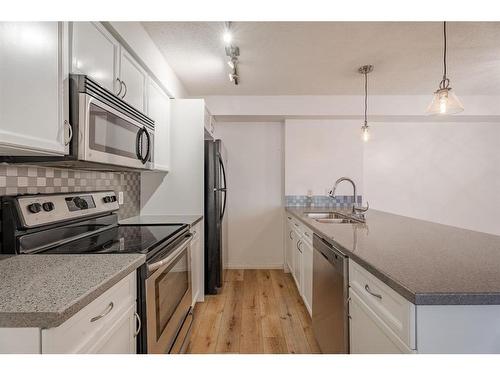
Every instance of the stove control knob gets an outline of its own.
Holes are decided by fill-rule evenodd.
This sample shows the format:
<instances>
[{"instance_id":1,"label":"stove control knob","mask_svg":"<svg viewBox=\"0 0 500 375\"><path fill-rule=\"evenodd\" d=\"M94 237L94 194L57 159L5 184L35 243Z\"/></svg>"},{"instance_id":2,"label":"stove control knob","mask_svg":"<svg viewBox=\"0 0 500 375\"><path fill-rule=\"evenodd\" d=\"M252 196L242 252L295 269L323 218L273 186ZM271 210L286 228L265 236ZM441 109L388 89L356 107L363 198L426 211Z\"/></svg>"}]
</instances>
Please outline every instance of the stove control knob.
<instances>
[{"instance_id":1,"label":"stove control knob","mask_svg":"<svg viewBox=\"0 0 500 375\"><path fill-rule=\"evenodd\" d=\"M74 203L77 208L82 209L86 209L88 208L88 204L87 201L79 197L75 197L73 200Z\"/></svg>"},{"instance_id":2,"label":"stove control knob","mask_svg":"<svg viewBox=\"0 0 500 375\"><path fill-rule=\"evenodd\" d=\"M42 207L40 203L33 203L29 205L28 206L28 210L32 213L39 213L41 211Z\"/></svg>"},{"instance_id":3,"label":"stove control knob","mask_svg":"<svg viewBox=\"0 0 500 375\"><path fill-rule=\"evenodd\" d=\"M42 205L44 211L49 212L53 210L54 210L55 206L53 202L44 202Z\"/></svg>"}]
</instances>

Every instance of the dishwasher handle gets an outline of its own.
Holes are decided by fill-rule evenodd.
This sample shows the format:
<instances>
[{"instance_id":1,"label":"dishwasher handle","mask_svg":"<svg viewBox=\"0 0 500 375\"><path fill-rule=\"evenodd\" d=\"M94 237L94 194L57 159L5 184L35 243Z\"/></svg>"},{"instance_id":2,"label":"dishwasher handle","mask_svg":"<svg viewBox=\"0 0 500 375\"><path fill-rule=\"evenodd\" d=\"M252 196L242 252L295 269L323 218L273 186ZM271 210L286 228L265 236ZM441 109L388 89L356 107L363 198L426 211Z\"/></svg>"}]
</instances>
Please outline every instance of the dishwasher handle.
<instances>
[{"instance_id":1,"label":"dishwasher handle","mask_svg":"<svg viewBox=\"0 0 500 375\"><path fill-rule=\"evenodd\" d=\"M313 245L314 249L320 253L327 261L333 265L338 267L340 272L343 268L343 264L345 260L346 256L336 249L332 244L328 243L318 235L314 234L313 241Z\"/></svg>"}]
</instances>

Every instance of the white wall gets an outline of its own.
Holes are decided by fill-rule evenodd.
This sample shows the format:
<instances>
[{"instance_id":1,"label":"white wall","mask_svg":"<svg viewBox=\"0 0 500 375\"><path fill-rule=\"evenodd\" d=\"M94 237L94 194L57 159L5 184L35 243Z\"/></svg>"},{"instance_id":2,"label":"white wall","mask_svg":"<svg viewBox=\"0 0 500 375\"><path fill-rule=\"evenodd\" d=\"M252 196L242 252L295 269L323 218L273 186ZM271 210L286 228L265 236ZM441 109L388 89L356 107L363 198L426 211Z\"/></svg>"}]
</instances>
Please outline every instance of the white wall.
<instances>
[{"instance_id":1,"label":"white wall","mask_svg":"<svg viewBox=\"0 0 500 375\"><path fill-rule=\"evenodd\" d=\"M313 195L325 195L339 177L345 176L353 178L357 185L358 195L362 195L363 189L363 143L360 137L360 122L351 120L285 120L285 195L307 195L310 189ZM352 186L346 182L338 187L337 195L353 195Z\"/></svg>"},{"instance_id":2,"label":"white wall","mask_svg":"<svg viewBox=\"0 0 500 375\"><path fill-rule=\"evenodd\" d=\"M228 268L281 268L283 263L282 200L282 123L224 123L216 125L216 137L222 139L227 150L228 158L227 168L228 200L227 218L228 222Z\"/></svg>"},{"instance_id":3,"label":"white wall","mask_svg":"<svg viewBox=\"0 0 500 375\"><path fill-rule=\"evenodd\" d=\"M412 217L500 235L500 222L499 218L500 206L500 123L371 123L371 140L365 145L364 158L364 176L365 196L372 208Z\"/></svg>"}]
</instances>

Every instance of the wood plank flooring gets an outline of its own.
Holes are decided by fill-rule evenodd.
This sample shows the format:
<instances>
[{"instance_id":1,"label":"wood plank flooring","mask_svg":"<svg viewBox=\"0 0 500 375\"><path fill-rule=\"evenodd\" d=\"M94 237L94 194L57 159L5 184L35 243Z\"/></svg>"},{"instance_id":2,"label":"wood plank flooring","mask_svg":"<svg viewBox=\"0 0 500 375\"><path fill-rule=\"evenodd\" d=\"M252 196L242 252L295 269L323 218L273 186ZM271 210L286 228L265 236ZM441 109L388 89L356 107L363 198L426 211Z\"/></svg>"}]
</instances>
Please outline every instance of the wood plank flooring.
<instances>
[{"instance_id":1,"label":"wood plank flooring","mask_svg":"<svg viewBox=\"0 0 500 375\"><path fill-rule=\"evenodd\" d=\"M313 334L311 319L293 280L291 275L285 273L281 270L227 270L223 290L219 295L205 297L205 302L196 304L195 311L195 317L191 341L188 348L188 353L196 354L209 353L275 354L284 353L321 353Z\"/></svg>"}]
</instances>

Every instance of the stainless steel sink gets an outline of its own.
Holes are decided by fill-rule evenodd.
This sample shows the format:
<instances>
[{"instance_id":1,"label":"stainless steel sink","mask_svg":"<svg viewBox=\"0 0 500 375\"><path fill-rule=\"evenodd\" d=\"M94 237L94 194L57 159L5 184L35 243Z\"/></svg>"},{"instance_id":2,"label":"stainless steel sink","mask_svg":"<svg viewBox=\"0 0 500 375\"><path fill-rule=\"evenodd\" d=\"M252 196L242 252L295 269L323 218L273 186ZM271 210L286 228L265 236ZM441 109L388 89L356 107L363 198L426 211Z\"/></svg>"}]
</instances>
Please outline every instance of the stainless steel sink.
<instances>
[{"instance_id":1,"label":"stainless steel sink","mask_svg":"<svg viewBox=\"0 0 500 375\"><path fill-rule=\"evenodd\" d=\"M341 219L346 217L347 216L334 212L316 212L312 213L306 213L306 216L313 219Z\"/></svg>"},{"instance_id":2,"label":"stainless steel sink","mask_svg":"<svg viewBox=\"0 0 500 375\"><path fill-rule=\"evenodd\" d=\"M311 212L304 215L320 223L337 224L350 224L363 223L364 220L351 217L347 215L341 214L337 212Z\"/></svg>"}]
</instances>

